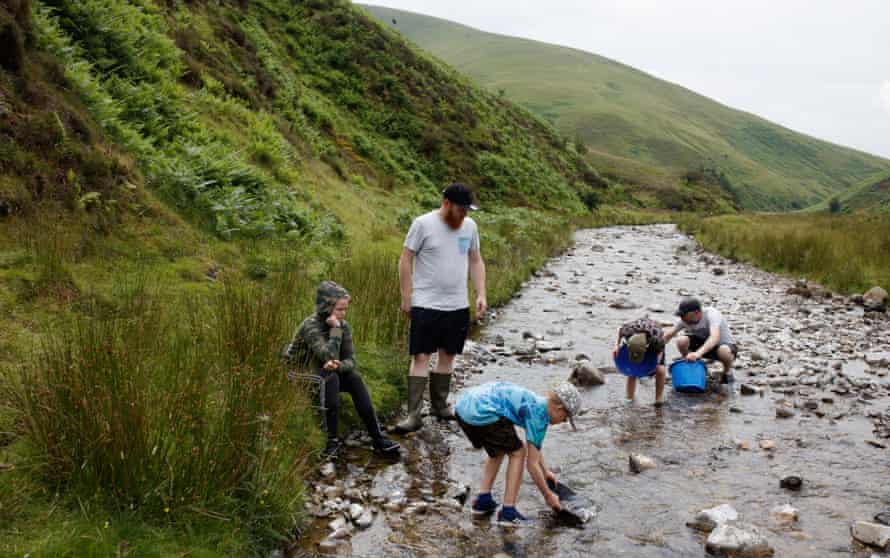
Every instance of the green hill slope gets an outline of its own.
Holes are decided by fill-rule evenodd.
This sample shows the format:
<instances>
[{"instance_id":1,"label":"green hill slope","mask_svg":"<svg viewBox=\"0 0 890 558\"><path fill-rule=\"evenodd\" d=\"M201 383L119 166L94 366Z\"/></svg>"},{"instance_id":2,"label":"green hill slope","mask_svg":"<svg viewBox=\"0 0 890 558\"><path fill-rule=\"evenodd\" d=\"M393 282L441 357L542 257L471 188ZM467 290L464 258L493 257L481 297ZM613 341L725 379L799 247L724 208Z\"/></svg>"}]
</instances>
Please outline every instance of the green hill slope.
<instances>
[{"instance_id":1,"label":"green hill slope","mask_svg":"<svg viewBox=\"0 0 890 558\"><path fill-rule=\"evenodd\" d=\"M407 355L396 263L411 218L440 204L442 186L459 179L477 190L489 303L502 304L538 264L570 243L573 225L628 215L613 208L590 211L602 201L627 201L621 185L609 185L557 132L530 112L480 88L342 0L161 1L143 0L0 0L0 556L264 556L294 536L305 519L303 478L313 475L323 438L310 387L290 381L278 351L313 305L315 285L324 278L339 281L354 295L350 313L362 373L382 417L396 412L403 396ZM358 422L347 404L345 423Z\"/></svg>"},{"instance_id":2,"label":"green hill slope","mask_svg":"<svg viewBox=\"0 0 890 558\"><path fill-rule=\"evenodd\" d=\"M453 22L397 10L368 6L367 10L412 41L473 78L492 91L500 92L548 120L568 137L579 137L593 152L593 159L600 168L611 169L616 175L643 183L659 177L646 178L645 166L671 169L674 176L702 169L726 176L726 187L749 209L784 209L804 207L851 186L873 173L890 167L890 161L799 134L750 114L734 110L679 86L658 79L620 63L583 51L483 32ZM629 159L638 165L624 163Z\"/></svg>"},{"instance_id":3,"label":"green hill slope","mask_svg":"<svg viewBox=\"0 0 890 558\"><path fill-rule=\"evenodd\" d=\"M890 171L866 179L839 194L806 209L806 211L823 211L830 210L834 200L836 200L836 209L843 212L858 211L873 211L890 212Z\"/></svg>"}]
</instances>

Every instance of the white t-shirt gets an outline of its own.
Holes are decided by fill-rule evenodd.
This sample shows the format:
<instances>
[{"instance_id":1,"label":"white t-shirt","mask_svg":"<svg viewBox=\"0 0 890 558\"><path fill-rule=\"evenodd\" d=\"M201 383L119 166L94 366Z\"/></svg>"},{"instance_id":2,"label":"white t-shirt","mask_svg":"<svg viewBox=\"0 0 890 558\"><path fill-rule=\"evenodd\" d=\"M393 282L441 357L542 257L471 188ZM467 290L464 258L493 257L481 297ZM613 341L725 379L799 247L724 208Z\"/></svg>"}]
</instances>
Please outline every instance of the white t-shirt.
<instances>
[{"instance_id":1,"label":"white t-shirt","mask_svg":"<svg viewBox=\"0 0 890 558\"><path fill-rule=\"evenodd\" d=\"M681 320L676 323L675 329L678 333L685 330L690 337L695 337L704 341L710 336L710 328L715 325L719 326L720 333L720 337L718 346L724 344L735 344L735 341L731 333L727 322L719 311L712 307L706 307L702 309L702 318L697 324L687 324Z\"/></svg>"},{"instance_id":2,"label":"white t-shirt","mask_svg":"<svg viewBox=\"0 0 890 558\"><path fill-rule=\"evenodd\" d=\"M437 209L413 220L403 246L415 253L412 278L412 306L447 311L468 308L468 252L479 252L480 246L477 224L467 216L459 229L454 230L443 221Z\"/></svg>"}]
</instances>

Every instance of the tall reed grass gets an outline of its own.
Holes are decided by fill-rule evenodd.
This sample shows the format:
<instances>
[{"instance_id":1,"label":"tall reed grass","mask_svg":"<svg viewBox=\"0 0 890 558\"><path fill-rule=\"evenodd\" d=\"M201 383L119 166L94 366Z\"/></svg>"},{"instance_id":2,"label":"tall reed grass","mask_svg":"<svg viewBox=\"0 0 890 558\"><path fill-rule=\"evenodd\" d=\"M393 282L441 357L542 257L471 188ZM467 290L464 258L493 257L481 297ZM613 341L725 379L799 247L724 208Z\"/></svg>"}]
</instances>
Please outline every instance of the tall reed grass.
<instances>
[{"instance_id":1,"label":"tall reed grass","mask_svg":"<svg viewBox=\"0 0 890 558\"><path fill-rule=\"evenodd\" d=\"M232 280L207 296L184 297L175 304L162 304L161 293L148 288L149 273L139 275L117 304L115 315L93 318L90 312L73 315L47 336L35 359L22 370L21 385L28 435L40 454L45 480L91 499L97 495L114 507L136 509L146 516L179 517L200 514L254 521L258 529L280 534L293 525L300 508L300 488L314 427L308 396L290 385L277 353L283 339L288 337L291 321L285 300L298 278L290 277L271 288Z\"/></svg>"},{"instance_id":2,"label":"tall reed grass","mask_svg":"<svg viewBox=\"0 0 890 558\"><path fill-rule=\"evenodd\" d=\"M683 221L680 226L687 232L695 236L705 249L717 252L729 257L750 262L766 269L809 278L841 292L860 292L878 284L890 290L890 223L879 215L856 214L843 216L829 215L752 215L715 217L703 219L690 218Z\"/></svg>"}]
</instances>

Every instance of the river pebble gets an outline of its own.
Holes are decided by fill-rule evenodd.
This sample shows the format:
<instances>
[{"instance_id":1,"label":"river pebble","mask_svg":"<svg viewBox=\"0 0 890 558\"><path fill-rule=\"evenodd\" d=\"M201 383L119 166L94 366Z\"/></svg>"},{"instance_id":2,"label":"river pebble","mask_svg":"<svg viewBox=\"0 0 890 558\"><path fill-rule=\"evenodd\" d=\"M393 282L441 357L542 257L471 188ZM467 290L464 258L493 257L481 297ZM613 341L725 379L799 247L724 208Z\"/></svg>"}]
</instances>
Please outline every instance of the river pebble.
<instances>
[{"instance_id":1,"label":"river pebble","mask_svg":"<svg viewBox=\"0 0 890 558\"><path fill-rule=\"evenodd\" d=\"M706 544L706 551L713 556L736 558L766 558L774 555L774 551L765 536L756 528L752 526L745 526L722 524L716 527L709 535Z\"/></svg>"}]
</instances>

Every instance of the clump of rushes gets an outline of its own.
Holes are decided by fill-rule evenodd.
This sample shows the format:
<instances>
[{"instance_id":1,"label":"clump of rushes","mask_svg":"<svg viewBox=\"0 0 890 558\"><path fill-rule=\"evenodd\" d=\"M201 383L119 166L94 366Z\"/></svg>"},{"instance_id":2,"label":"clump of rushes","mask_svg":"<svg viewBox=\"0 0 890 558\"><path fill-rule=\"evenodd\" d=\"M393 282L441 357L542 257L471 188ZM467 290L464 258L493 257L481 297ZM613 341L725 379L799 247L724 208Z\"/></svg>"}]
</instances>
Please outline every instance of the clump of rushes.
<instances>
[{"instance_id":1,"label":"clump of rushes","mask_svg":"<svg viewBox=\"0 0 890 558\"><path fill-rule=\"evenodd\" d=\"M286 310L298 278L292 277L272 286L230 281L208 296L193 296L176 305L160 305L160 297L138 281L126 294L113 318L94 319L81 314L58 326L23 371L21 386L29 437L43 456L41 472L51 484L65 486L88 499L99 493L114 507L137 509L147 517L173 518L198 514L244 521L262 540L271 541L293 527L301 507L300 488L308 453L317 434L308 395L291 384L278 357L281 341L289 336L291 314Z\"/></svg>"},{"instance_id":2,"label":"clump of rushes","mask_svg":"<svg viewBox=\"0 0 890 558\"><path fill-rule=\"evenodd\" d=\"M890 264L886 256L890 251L890 222L881 214L826 215L749 215L690 219L682 223L682 228L693 235L706 249L734 258L750 262L767 269L806 277L843 292L861 292L875 285L890 289Z\"/></svg>"}]
</instances>

